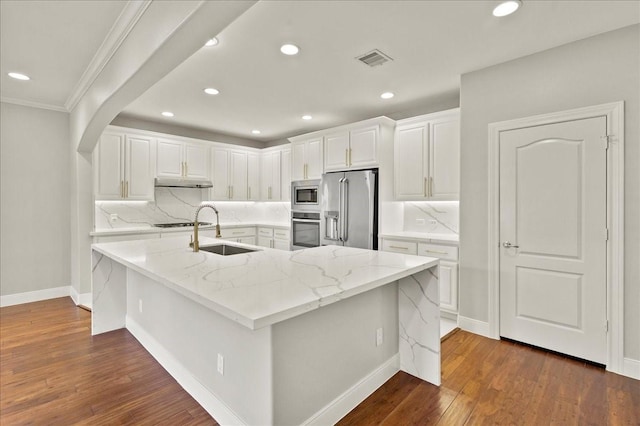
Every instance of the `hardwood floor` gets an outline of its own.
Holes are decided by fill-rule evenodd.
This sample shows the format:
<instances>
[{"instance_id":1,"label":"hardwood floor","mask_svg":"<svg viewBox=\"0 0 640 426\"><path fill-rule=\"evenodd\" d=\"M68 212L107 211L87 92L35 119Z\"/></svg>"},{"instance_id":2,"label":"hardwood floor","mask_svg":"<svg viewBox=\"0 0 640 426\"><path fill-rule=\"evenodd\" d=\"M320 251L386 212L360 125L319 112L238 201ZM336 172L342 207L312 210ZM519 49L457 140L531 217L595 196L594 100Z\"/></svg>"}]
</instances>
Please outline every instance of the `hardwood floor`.
<instances>
[{"instance_id":1,"label":"hardwood floor","mask_svg":"<svg viewBox=\"0 0 640 426\"><path fill-rule=\"evenodd\" d=\"M90 314L74 305L68 298L0 308L0 425L33 424L69 425L74 424L102 424L216 425L214 421L141 346L125 329L91 337L90 332ZM442 343L442 387L436 387L402 372L398 373L342 420L340 425L462 425L491 424L544 425L551 424L640 425L640 381L622 377L584 363L511 342L495 341L458 330Z\"/></svg>"}]
</instances>

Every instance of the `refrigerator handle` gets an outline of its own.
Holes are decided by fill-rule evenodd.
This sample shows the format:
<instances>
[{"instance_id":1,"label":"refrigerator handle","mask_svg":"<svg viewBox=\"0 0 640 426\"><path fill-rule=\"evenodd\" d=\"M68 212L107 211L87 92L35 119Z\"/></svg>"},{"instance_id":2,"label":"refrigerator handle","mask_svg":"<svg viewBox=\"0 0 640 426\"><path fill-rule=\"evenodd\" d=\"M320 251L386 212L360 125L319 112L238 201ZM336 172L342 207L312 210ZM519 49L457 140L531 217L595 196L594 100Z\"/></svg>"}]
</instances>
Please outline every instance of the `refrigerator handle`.
<instances>
[{"instance_id":1,"label":"refrigerator handle","mask_svg":"<svg viewBox=\"0 0 640 426\"><path fill-rule=\"evenodd\" d=\"M348 221L349 207L348 209L349 201L348 180L345 176L342 181L343 188L342 191L343 196L342 205L341 217L342 223L342 241L345 242L348 240Z\"/></svg>"},{"instance_id":2,"label":"refrigerator handle","mask_svg":"<svg viewBox=\"0 0 640 426\"><path fill-rule=\"evenodd\" d=\"M343 202L343 178L338 179L338 188L339 192L338 197L338 226L337 240L342 242L342 230L343 226L342 222Z\"/></svg>"}]
</instances>

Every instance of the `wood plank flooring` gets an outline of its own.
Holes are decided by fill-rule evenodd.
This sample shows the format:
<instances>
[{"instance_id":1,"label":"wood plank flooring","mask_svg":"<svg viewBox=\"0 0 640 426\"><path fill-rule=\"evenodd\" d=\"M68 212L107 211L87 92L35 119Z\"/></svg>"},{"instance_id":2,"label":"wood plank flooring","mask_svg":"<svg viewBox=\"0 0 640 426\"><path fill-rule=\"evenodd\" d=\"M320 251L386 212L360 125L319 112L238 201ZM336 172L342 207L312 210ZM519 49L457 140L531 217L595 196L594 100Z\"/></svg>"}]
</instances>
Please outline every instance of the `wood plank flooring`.
<instances>
[{"instance_id":1,"label":"wood plank flooring","mask_svg":"<svg viewBox=\"0 0 640 426\"><path fill-rule=\"evenodd\" d=\"M90 313L76 307L68 297L0 309L0 425L36 424L59 425L83 424L188 425L216 425L214 421L141 346L125 329L91 337L90 332ZM511 342L497 341L458 331L444 341L442 347L442 387L436 387L402 372L398 373L342 420L340 425L475 425L479 424L532 425L640 425L640 381L622 377L584 363Z\"/></svg>"}]
</instances>

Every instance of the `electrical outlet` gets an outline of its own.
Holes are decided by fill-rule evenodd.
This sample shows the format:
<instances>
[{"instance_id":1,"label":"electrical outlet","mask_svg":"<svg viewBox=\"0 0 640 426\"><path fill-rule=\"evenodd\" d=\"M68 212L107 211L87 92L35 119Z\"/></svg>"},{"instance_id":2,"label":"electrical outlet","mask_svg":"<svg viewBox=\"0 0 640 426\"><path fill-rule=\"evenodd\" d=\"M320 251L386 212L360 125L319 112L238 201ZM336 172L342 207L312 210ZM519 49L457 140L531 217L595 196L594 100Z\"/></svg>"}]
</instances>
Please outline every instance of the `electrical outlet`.
<instances>
[{"instance_id":1,"label":"electrical outlet","mask_svg":"<svg viewBox=\"0 0 640 426\"><path fill-rule=\"evenodd\" d=\"M376 346L380 346L383 342L383 328L378 328L376 331Z\"/></svg>"},{"instance_id":2,"label":"electrical outlet","mask_svg":"<svg viewBox=\"0 0 640 426\"><path fill-rule=\"evenodd\" d=\"M110 222L112 222L112 223L117 221L118 219L118 214L114 213L112 214L110 214L109 219L110 217Z\"/></svg>"},{"instance_id":3,"label":"electrical outlet","mask_svg":"<svg viewBox=\"0 0 640 426\"><path fill-rule=\"evenodd\" d=\"M143 309L142 301L143 300L139 299L139 313L142 313Z\"/></svg>"},{"instance_id":4,"label":"electrical outlet","mask_svg":"<svg viewBox=\"0 0 640 426\"><path fill-rule=\"evenodd\" d=\"M437 220L435 220L431 219L430 221L429 219L429 224L432 225L436 225L438 223Z\"/></svg>"},{"instance_id":5,"label":"electrical outlet","mask_svg":"<svg viewBox=\"0 0 640 426\"><path fill-rule=\"evenodd\" d=\"M425 219L421 218L417 218L419 219L416 219L416 223L420 225L424 225L425 223Z\"/></svg>"},{"instance_id":6,"label":"electrical outlet","mask_svg":"<svg viewBox=\"0 0 640 426\"><path fill-rule=\"evenodd\" d=\"M224 375L224 359L222 355L218 353L217 358L217 370L220 375Z\"/></svg>"}]
</instances>

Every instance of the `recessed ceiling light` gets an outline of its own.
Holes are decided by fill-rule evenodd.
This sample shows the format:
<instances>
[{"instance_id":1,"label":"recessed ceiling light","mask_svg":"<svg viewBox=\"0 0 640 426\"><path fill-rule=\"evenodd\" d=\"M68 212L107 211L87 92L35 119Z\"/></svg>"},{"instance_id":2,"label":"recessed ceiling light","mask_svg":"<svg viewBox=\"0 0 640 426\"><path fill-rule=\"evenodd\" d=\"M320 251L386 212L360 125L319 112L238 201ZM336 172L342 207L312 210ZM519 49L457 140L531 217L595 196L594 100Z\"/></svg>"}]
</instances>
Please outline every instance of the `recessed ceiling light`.
<instances>
[{"instance_id":1,"label":"recessed ceiling light","mask_svg":"<svg viewBox=\"0 0 640 426\"><path fill-rule=\"evenodd\" d=\"M503 17L511 14L515 12L521 5L521 0L507 0L509 1L504 1L496 6L493 11L493 15L497 17Z\"/></svg>"},{"instance_id":2,"label":"recessed ceiling light","mask_svg":"<svg viewBox=\"0 0 640 426\"><path fill-rule=\"evenodd\" d=\"M312 118L312 116L310 115L303 115L301 118L304 120L311 120Z\"/></svg>"},{"instance_id":3,"label":"recessed ceiling light","mask_svg":"<svg viewBox=\"0 0 640 426\"><path fill-rule=\"evenodd\" d=\"M204 91L207 94L211 95L215 95L219 94L219 91L217 89L213 88L205 88Z\"/></svg>"},{"instance_id":4,"label":"recessed ceiling light","mask_svg":"<svg viewBox=\"0 0 640 426\"><path fill-rule=\"evenodd\" d=\"M218 39L214 37L214 38L209 39L205 44L206 47L209 47L217 45L219 43Z\"/></svg>"},{"instance_id":5,"label":"recessed ceiling light","mask_svg":"<svg viewBox=\"0 0 640 426\"><path fill-rule=\"evenodd\" d=\"M288 55L295 55L299 52L299 48L295 45L291 44L283 44L280 49L283 54Z\"/></svg>"},{"instance_id":6,"label":"recessed ceiling light","mask_svg":"<svg viewBox=\"0 0 640 426\"><path fill-rule=\"evenodd\" d=\"M261 133L261 131L259 130L252 130L251 133L257 135Z\"/></svg>"},{"instance_id":7,"label":"recessed ceiling light","mask_svg":"<svg viewBox=\"0 0 640 426\"><path fill-rule=\"evenodd\" d=\"M166 117L174 117L174 113L167 111L163 112L162 111L162 115Z\"/></svg>"},{"instance_id":8,"label":"recessed ceiling light","mask_svg":"<svg viewBox=\"0 0 640 426\"><path fill-rule=\"evenodd\" d=\"M22 80L31 80L29 79L31 78L26 75L19 73L13 72L9 72L8 75L13 78L15 79Z\"/></svg>"},{"instance_id":9,"label":"recessed ceiling light","mask_svg":"<svg viewBox=\"0 0 640 426\"><path fill-rule=\"evenodd\" d=\"M390 99L394 97L395 96L394 93L390 92L386 92L384 93L383 93L379 96L383 99Z\"/></svg>"}]
</instances>

